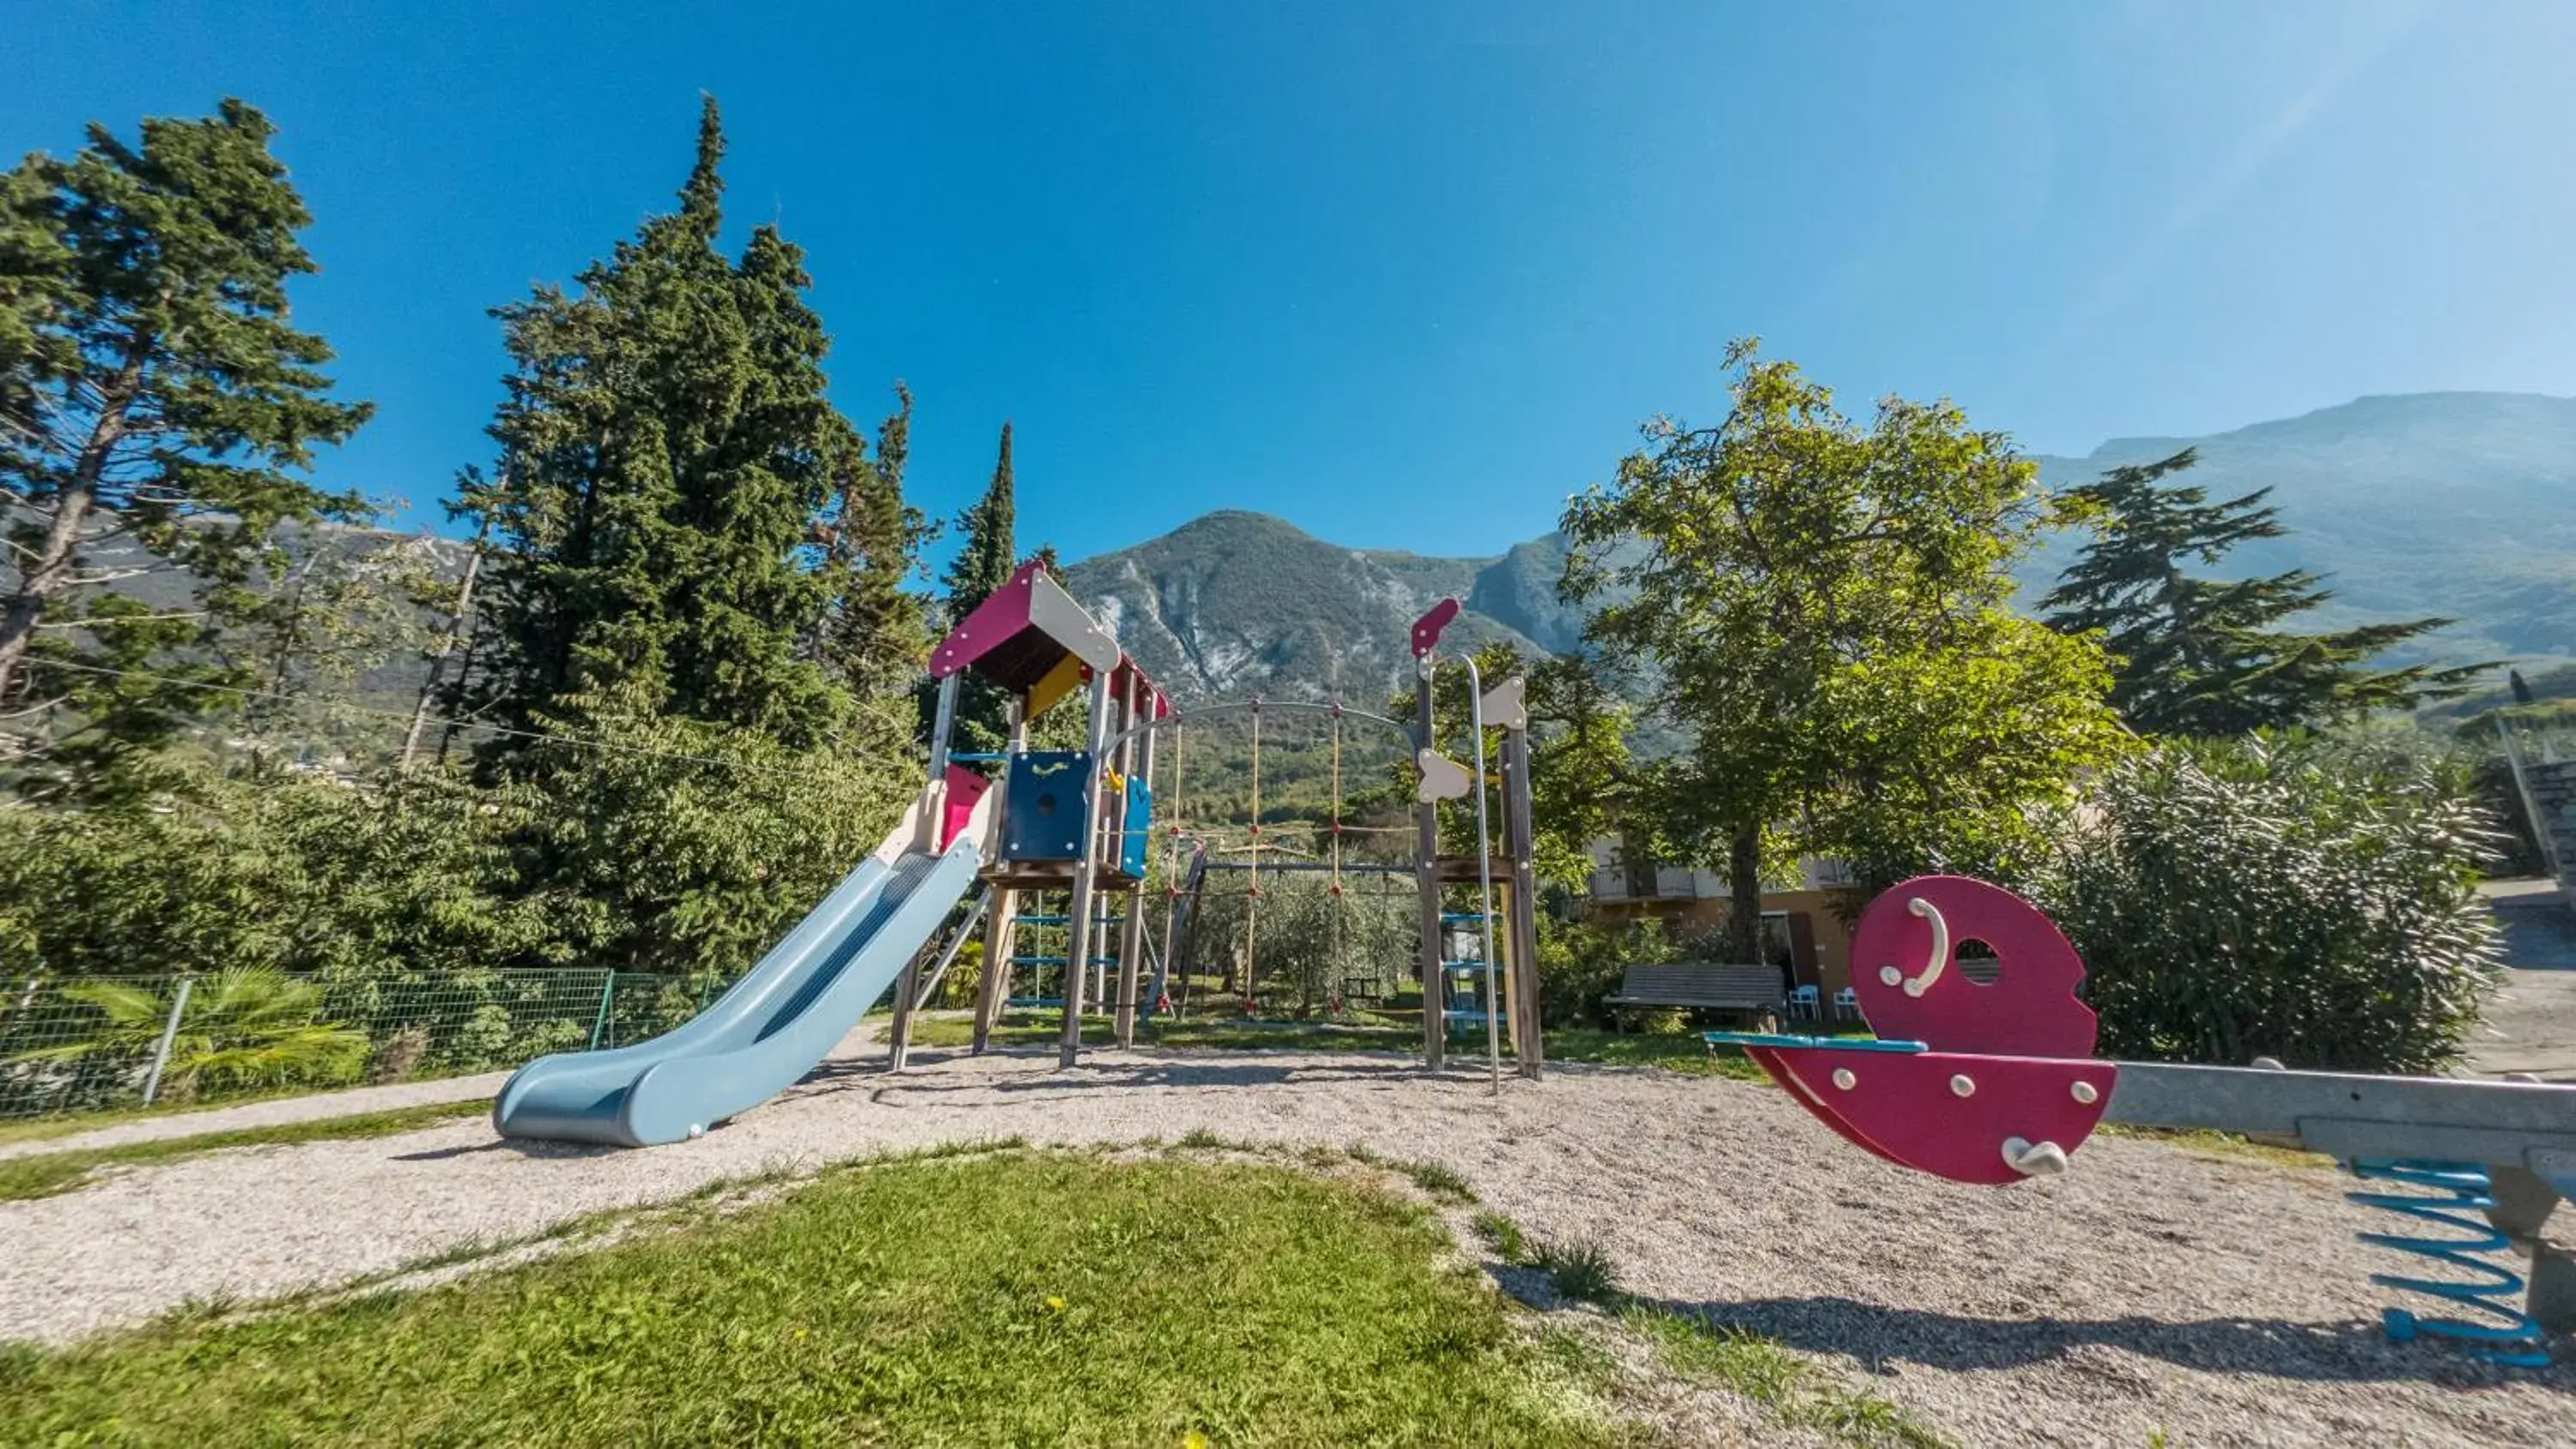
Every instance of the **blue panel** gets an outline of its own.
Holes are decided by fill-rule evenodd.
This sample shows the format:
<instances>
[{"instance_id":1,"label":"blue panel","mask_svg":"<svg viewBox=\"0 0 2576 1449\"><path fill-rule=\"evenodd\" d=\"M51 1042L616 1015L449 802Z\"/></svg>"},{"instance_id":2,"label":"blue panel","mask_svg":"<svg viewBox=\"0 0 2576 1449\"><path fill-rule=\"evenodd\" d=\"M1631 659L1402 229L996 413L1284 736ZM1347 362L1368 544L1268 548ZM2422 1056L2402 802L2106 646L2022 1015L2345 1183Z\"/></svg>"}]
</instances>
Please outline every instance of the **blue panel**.
<instances>
[{"instance_id":1,"label":"blue panel","mask_svg":"<svg viewBox=\"0 0 2576 1449\"><path fill-rule=\"evenodd\" d=\"M1120 867L1122 873L1141 880L1146 873L1151 837L1152 803L1150 788L1141 780L1129 780L1126 790L1124 831L1121 842Z\"/></svg>"},{"instance_id":2,"label":"blue panel","mask_svg":"<svg viewBox=\"0 0 2576 1449\"><path fill-rule=\"evenodd\" d=\"M1076 751L1030 751L1013 757L1006 787L1001 858L1006 861L1070 861L1078 857L1086 816L1086 793L1093 774L1089 753Z\"/></svg>"}]
</instances>

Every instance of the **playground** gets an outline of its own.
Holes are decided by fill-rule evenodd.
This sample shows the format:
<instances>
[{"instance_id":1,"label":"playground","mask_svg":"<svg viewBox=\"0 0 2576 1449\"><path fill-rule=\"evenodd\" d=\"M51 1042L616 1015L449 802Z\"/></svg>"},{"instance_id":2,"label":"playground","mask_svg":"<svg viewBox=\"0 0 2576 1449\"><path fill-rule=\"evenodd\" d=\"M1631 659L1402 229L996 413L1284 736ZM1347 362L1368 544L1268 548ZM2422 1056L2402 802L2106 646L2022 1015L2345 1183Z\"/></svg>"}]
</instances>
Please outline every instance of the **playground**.
<instances>
[{"instance_id":1,"label":"playground","mask_svg":"<svg viewBox=\"0 0 2576 1449\"><path fill-rule=\"evenodd\" d=\"M479 1267L549 1251L547 1234L619 1209L685 1204L634 1232L724 1239L730 1210L711 1185L783 1173L791 1183L830 1162L1017 1136L1038 1148L1115 1149L1112 1157L1271 1161L1301 1174L1351 1151L1453 1171L1476 1202L1429 1200L1456 1242L1506 1288L1542 1305L1532 1322L1603 1334L1616 1327L1588 1307L1559 1305L1538 1276L1503 1264L1475 1230L1477 1213L1505 1215L1533 1240L1597 1242L1637 1300L1760 1334L1813 1361L1836 1393L1881 1398L1946 1443L2243 1444L2328 1442L2485 1445L2561 1443L2570 1371L2507 1371L2382 1338L2370 1257L2350 1242L2375 1216L2343 1201L2349 1183L2319 1158L2112 1136L2087 1145L2078 1171L2004 1191L1956 1185L1880 1162L1815 1129L1782 1091L1738 1080L1568 1064L1496 1101L1472 1067L1433 1074L1397 1055L1116 1053L1058 1072L1051 1047L968 1054L921 1048L900 1078L882 1072L882 1043L856 1038L786 1097L699 1141L651 1151L504 1141L477 1119L381 1139L238 1150L127 1171L67 1195L0 1205L0 1336L66 1340L198 1303L247 1302L361 1280L409 1286L476 1270L475 1247L513 1244ZM1684 1443L1896 1441L1791 1433L1742 1389L1673 1381L1627 1411ZM1206 1243L1173 1242L1145 1258L1186 1279ZM1136 1283L1126 1311L1141 1313L1169 1284ZM1192 1220L1220 1234L1231 1210L1212 1200ZM1431 1421L1426 1443L1477 1437ZM1081 1308L1114 1320L1123 1310L1115 1295ZM1070 1242L1105 1225L1066 1222ZM1027 1359L1033 1377L1065 1359Z\"/></svg>"},{"instance_id":2,"label":"playground","mask_svg":"<svg viewBox=\"0 0 2576 1449\"><path fill-rule=\"evenodd\" d=\"M1881 894L1855 925L1853 992L1875 1035L1666 1034L1683 1072L1563 1059L1606 1053L1540 1023L1523 687L1439 650L1454 599L1418 622L1412 724L1335 701L1240 701L1180 711L1035 564L961 622L931 657L941 687L924 788L884 842L738 982L662 1035L543 1056L507 1076L350 1093L343 1136L324 1101L262 1103L1 1146L0 1241L0 1339L55 1345L0 1357L1 1439L119 1425L133 1442L294 1440L991 1439L1091 1442L2272 1443L2557 1444L2576 1372L2548 1354L2576 1266L2540 1229L2571 1177L2570 1087L2098 1060L2080 959L2044 914L1993 884L1926 875ZM1006 749L951 753L968 673L1008 692ZM480 1378L507 1363L584 1388L492 1414ZM1033 723L1078 696L1082 750L1036 748ZM1440 669L1465 673L1465 721L1434 719ZM1323 787L1294 809L1264 795L1264 769ZM959 961L978 961L963 1008L936 1006ZM1221 784L1183 770L1193 741Z\"/></svg>"}]
</instances>

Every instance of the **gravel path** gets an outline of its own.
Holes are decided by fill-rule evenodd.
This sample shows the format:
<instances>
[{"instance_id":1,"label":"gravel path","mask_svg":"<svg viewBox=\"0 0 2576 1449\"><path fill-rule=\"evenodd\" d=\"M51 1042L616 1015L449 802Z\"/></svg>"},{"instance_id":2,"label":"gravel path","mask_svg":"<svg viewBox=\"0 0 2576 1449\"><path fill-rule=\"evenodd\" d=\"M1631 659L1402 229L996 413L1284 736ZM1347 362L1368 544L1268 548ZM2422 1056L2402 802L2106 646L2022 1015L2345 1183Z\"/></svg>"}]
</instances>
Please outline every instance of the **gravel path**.
<instances>
[{"instance_id":1,"label":"gravel path","mask_svg":"<svg viewBox=\"0 0 2576 1449\"><path fill-rule=\"evenodd\" d=\"M64 1151L106 1147L404 1109L495 1096L509 1077L506 1071L308 1095L143 1118L83 1133L0 1144L0 1159Z\"/></svg>"},{"instance_id":2,"label":"gravel path","mask_svg":"<svg viewBox=\"0 0 2576 1449\"><path fill-rule=\"evenodd\" d=\"M480 1120L390 1138L233 1151L120 1173L72 1195L0 1206L0 1336L61 1340L150 1315L195 1294L258 1297L383 1271L460 1244L519 1236L597 1209L669 1199L719 1177L931 1143L1018 1134L1043 1143L1174 1139L1195 1128L1265 1143L1355 1145L1444 1163L1465 1175L1485 1202L1545 1236L1598 1236L1635 1292L1770 1334L1831 1364L1966 1444L2181 1444L2564 1445L2576 1440L2576 1369L2517 1375L2382 1342L2370 1269L2394 1266L2350 1242L2355 1229L2385 1225L2343 1201L2336 1175L2126 1138L2096 1138L2065 1177L1996 1190L1960 1187L1896 1169L1846 1146L1769 1088L1644 1070L1563 1067L1494 1101L1472 1075L1433 1076L1401 1059L1351 1056L1100 1053L1066 1074L1047 1055L916 1052L914 1070L889 1078L871 1058L830 1063L791 1095L697 1142L639 1152L500 1142ZM1764 1437L1750 1416L1735 1434Z\"/></svg>"}]
</instances>

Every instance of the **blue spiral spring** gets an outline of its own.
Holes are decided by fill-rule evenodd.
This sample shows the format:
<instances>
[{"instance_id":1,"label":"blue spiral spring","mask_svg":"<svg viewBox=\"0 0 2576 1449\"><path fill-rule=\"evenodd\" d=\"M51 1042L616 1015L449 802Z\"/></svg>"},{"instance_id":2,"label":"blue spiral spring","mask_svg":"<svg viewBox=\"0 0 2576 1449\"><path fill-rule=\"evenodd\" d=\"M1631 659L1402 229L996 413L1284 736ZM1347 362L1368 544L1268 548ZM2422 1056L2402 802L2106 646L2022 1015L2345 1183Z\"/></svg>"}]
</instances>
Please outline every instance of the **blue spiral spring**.
<instances>
[{"instance_id":1,"label":"blue spiral spring","mask_svg":"<svg viewBox=\"0 0 2576 1449\"><path fill-rule=\"evenodd\" d=\"M2397 1306L2383 1309L2383 1324L2390 1341L2404 1343L2421 1336L2451 1339L2467 1345L2472 1356L2502 1366L2536 1368L2550 1365L2540 1328L2519 1306L2525 1283L2522 1275L2483 1256L2511 1250L2510 1240L2481 1215L2493 1202L2490 1179L2482 1166L2461 1163L2357 1160L2348 1165L2354 1176L2430 1190L2430 1194L2360 1190L2346 1195L2355 1204L2391 1211L2450 1231L2450 1236L2428 1237L2391 1233L2360 1233L2361 1242L2430 1259L2460 1270L2474 1281L2440 1280L2388 1274L2371 1274L2374 1284L2437 1298L2475 1311L2492 1322L2473 1322L2458 1318L2424 1318Z\"/></svg>"}]
</instances>

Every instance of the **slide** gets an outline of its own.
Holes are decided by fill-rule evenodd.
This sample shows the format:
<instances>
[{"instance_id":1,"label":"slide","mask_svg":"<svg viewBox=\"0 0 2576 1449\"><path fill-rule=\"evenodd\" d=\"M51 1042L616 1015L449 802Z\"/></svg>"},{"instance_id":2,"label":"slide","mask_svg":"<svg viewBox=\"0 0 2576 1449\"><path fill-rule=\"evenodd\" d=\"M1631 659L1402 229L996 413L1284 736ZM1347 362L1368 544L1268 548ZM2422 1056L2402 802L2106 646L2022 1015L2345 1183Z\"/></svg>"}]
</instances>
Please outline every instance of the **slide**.
<instances>
[{"instance_id":1,"label":"slide","mask_svg":"<svg viewBox=\"0 0 2576 1449\"><path fill-rule=\"evenodd\" d=\"M690 1139L796 1083L844 1037L976 885L991 815L988 801L966 798L964 783L980 797L982 779L956 771L948 795L928 790L886 840L747 974L694 1019L658 1038L624 1048L543 1056L515 1073L495 1100L494 1125L503 1136L644 1146ZM924 850L923 814L939 811L944 848Z\"/></svg>"}]
</instances>

